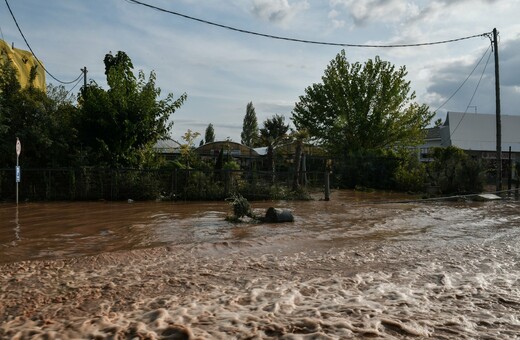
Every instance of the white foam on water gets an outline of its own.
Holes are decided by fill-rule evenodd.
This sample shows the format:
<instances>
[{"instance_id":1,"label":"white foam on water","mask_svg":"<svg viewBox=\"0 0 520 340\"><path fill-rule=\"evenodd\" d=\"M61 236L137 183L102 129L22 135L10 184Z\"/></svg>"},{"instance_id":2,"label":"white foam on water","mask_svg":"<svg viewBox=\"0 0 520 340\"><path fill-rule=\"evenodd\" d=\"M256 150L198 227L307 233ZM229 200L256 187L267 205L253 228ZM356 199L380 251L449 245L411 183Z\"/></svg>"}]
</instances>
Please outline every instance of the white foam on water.
<instances>
[{"instance_id":1,"label":"white foam on water","mask_svg":"<svg viewBox=\"0 0 520 340\"><path fill-rule=\"evenodd\" d=\"M37 335L51 339L82 338L140 337L159 339L175 335L186 338L215 339L244 338L337 339L366 337L403 338L414 337L463 338L486 337L515 337L519 329L520 294L518 256L513 246L504 253L500 244L496 246L469 245L459 248L428 249L420 252L412 246L380 246L375 248L339 249L323 253L310 251L287 254L266 253L255 256L235 253L223 254L219 257L186 251L186 247L167 250L156 249L56 262L24 262L4 266L0 277L2 312L7 314L0 326L0 335L7 337L29 338Z\"/></svg>"},{"instance_id":2,"label":"white foam on water","mask_svg":"<svg viewBox=\"0 0 520 340\"><path fill-rule=\"evenodd\" d=\"M141 250L106 253L93 256L42 261L26 261L3 264L0 268L0 338L34 338L63 339L91 338L204 339L340 339L372 337L390 339L419 338L516 338L520 332L520 250L517 245L520 240L518 205L493 204L474 205L392 205L357 207L345 207L324 219L319 216L287 226L230 226L223 222L211 224L223 214L213 209L178 223L187 232L193 233L195 242ZM168 218L160 212L155 217L160 219L161 233L167 233ZM137 222L133 229L141 229Z\"/></svg>"}]
</instances>

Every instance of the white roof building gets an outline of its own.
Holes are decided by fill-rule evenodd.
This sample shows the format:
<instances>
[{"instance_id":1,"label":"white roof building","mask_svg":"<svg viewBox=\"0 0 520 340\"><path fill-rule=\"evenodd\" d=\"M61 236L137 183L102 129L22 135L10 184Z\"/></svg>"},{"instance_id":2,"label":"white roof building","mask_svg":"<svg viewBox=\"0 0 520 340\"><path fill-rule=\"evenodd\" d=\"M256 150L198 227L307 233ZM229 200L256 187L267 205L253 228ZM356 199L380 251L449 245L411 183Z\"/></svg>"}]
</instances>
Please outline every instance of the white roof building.
<instances>
[{"instance_id":1,"label":"white roof building","mask_svg":"<svg viewBox=\"0 0 520 340\"><path fill-rule=\"evenodd\" d=\"M491 152L496 151L496 115L492 114L483 114L456 112L448 112L444 125L440 127L441 141L441 146L455 146L468 151L484 151ZM512 152L520 152L520 116L506 115L501 115L501 147L503 152L508 151L510 146Z\"/></svg>"},{"instance_id":2,"label":"white roof building","mask_svg":"<svg viewBox=\"0 0 520 340\"><path fill-rule=\"evenodd\" d=\"M496 159L496 114L490 114L469 113L457 112L448 112L444 124L440 126L427 129L427 136L424 144L419 147L420 151L420 161L430 161L429 154L430 148L435 147L441 147L454 146L477 155L481 158ZM501 115L501 146L503 154L501 158L506 159L510 146L514 159L520 159L520 115Z\"/></svg>"}]
</instances>

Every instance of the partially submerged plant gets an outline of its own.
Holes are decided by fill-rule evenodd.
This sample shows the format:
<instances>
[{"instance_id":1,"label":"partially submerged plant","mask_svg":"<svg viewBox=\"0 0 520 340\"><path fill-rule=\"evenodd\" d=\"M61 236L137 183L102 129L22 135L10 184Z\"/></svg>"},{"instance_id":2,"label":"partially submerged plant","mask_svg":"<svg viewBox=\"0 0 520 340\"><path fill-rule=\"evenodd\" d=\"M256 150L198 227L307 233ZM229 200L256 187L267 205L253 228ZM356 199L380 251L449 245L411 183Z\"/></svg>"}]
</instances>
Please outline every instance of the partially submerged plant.
<instances>
[{"instance_id":1,"label":"partially submerged plant","mask_svg":"<svg viewBox=\"0 0 520 340\"><path fill-rule=\"evenodd\" d=\"M233 216L228 219L235 221L238 221L245 216L255 219L256 218L253 213L250 205L247 199L242 196L240 193L235 193L231 195L231 197L225 200L229 201L233 208Z\"/></svg>"}]
</instances>

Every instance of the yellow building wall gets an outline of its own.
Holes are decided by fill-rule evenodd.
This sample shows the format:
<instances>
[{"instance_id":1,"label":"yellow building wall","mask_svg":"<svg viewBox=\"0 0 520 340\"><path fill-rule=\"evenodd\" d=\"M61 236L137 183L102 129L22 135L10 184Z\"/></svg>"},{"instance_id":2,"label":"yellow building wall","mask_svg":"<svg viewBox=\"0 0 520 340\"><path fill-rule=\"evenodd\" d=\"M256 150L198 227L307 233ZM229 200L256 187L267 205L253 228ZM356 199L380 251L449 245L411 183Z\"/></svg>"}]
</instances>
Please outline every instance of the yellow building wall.
<instances>
[{"instance_id":1,"label":"yellow building wall","mask_svg":"<svg viewBox=\"0 0 520 340\"><path fill-rule=\"evenodd\" d=\"M30 71L33 66L38 65L36 69L36 78L33 84L35 87L44 91L46 90L45 76L45 72L42 66L38 62L31 52L11 47L11 46L4 41L0 39L0 62L5 62L10 59L17 71L18 80L23 88L28 86Z\"/></svg>"}]
</instances>

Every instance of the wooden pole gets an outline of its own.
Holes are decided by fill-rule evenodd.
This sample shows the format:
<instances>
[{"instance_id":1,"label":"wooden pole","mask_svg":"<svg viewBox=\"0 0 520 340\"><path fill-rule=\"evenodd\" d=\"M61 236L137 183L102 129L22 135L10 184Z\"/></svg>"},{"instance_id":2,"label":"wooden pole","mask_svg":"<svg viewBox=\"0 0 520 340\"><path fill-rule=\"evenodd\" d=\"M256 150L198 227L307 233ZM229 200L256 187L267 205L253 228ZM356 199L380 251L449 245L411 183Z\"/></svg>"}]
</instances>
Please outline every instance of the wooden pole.
<instances>
[{"instance_id":1,"label":"wooden pole","mask_svg":"<svg viewBox=\"0 0 520 340\"><path fill-rule=\"evenodd\" d=\"M502 161L501 138L501 129L500 94L499 67L498 46L498 42L497 38L498 34L496 27L493 30L493 44L494 52L495 74L495 83L496 105L496 154L497 168L496 177L497 175L496 184L496 190L497 192L502 190Z\"/></svg>"},{"instance_id":2,"label":"wooden pole","mask_svg":"<svg viewBox=\"0 0 520 340\"><path fill-rule=\"evenodd\" d=\"M330 199L330 171L327 170L325 173L325 201L329 201Z\"/></svg>"},{"instance_id":3,"label":"wooden pole","mask_svg":"<svg viewBox=\"0 0 520 340\"><path fill-rule=\"evenodd\" d=\"M86 66L82 69L80 70L83 72L84 80L84 87L86 90L87 82L87 71L88 73Z\"/></svg>"}]
</instances>

